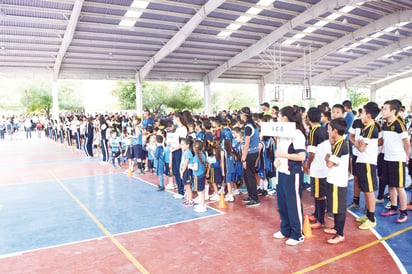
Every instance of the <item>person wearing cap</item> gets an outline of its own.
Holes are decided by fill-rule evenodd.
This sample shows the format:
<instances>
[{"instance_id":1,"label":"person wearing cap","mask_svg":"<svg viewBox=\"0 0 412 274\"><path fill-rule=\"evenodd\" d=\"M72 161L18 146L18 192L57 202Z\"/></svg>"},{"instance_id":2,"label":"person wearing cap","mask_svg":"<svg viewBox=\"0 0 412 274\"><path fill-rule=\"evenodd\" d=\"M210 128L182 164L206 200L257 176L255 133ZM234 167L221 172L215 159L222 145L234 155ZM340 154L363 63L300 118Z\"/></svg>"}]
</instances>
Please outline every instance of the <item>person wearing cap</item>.
<instances>
[{"instance_id":1,"label":"person wearing cap","mask_svg":"<svg viewBox=\"0 0 412 274\"><path fill-rule=\"evenodd\" d=\"M244 131L244 148L241 159L242 164L244 171L245 177L245 181L248 193L248 197L242 200L246 205L246 207L252 207L259 206L260 204L258 197L256 177L255 176L255 166L258 155L259 145L260 142L258 126L254 122L252 118L252 114L249 107L243 107L240 111L241 119L245 122Z\"/></svg>"},{"instance_id":2,"label":"person wearing cap","mask_svg":"<svg viewBox=\"0 0 412 274\"><path fill-rule=\"evenodd\" d=\"M272 112L270 108L270 106L268 102L263 102L265 103L260 104L263 108L263 113L264 117L265 115L272 116Z\"/></svg>"}]
</instances>

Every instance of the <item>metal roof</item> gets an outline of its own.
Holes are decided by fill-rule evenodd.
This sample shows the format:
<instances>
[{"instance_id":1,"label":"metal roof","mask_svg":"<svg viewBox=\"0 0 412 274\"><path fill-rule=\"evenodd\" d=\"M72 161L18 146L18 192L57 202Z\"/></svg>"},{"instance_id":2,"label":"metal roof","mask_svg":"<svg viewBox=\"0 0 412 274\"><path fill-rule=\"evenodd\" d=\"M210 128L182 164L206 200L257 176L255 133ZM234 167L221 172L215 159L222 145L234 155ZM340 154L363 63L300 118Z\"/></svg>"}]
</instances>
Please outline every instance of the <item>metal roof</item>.
<instances>
[{"instance_id":1,"label":"metal roof","mask_svg":"<svg viewBox=\"0 0 412 274\"><path fill-rule=\"evenodd\" d=\"M246 80L282 84L303 84L305 80L315 85L368 86L382 78L412 69L412 0L361 1L357 0L277 0L273 1L245 0L238 1L208 0L143 0L139 1L125 0L0 0L0 77L27 77L52 76L56 79L126 79L199 81ZM129 20L129 26L121 24L122 20Z\"/></svg>"}]
</instances>

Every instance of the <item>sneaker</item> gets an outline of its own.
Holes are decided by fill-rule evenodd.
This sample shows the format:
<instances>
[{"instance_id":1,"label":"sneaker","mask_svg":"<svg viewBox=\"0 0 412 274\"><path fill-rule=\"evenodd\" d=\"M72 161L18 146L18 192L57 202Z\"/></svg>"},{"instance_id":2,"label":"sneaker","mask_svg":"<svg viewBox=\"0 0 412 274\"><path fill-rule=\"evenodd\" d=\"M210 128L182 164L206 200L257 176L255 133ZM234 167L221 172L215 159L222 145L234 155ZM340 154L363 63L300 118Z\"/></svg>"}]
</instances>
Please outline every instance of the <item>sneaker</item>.
<instances>
[{"instance_id":1,"label":"sneaker","mask_svg":"<svg viewBox=\"0 0 412 274\"><path fill-rule=\"evenodd\" d=\"M193 199L193 201L195 204L199 204L200 197L198 195L197 197Z\"/></svg>"},{"instance_id":2,"label":"sneaker","mask_svg":"<svg viewBox=\"0 0 412 274\"><path fill-rule=\"evenodd\" d=\"M336 235L334 236L326 242L328 242L330 244L338 244L344 241L345 239L345 237L344 236Z\"/></svg>"},{"instance_id":3,"label":"sneaker","mask_svg":"<svg viewBox=\"0 0 412 274\"><path fill-rule=\"evenodd\" d=\"M218 194L214 194L210 196L209 200L212 201L219 201L219 199L220 199Z\"/></svg>"},{"instance_id":4,"label":"sneaker","mask_svg":"<svg viewBox=\"0 0 412 274\"><path fill-rule=\"evenodd\" d=\"M389 193L387 193L383 195L383 198L386 199L390 199L390 197Z\"/></svg>"},{"instance_id":5,"label":"sneaker","mask_svg":"<svg viewBox=\"0 0 412 274\"><path fill-rule=\"evenodd\" d=\"M376 200L376 204L383 204L384 203L384 199L378 199L376 198L375 202Z\"/></svg>"},{"instance_id":6,"label":"sneaker","mask_svg":"<svg viewBox=\"0 0 412 274\"><path fill-rule=\"evenodd\" d=\"M412 204L410 203L407 204L407 209L408 211L412 211Z\"/></svg>"},{"instance_id":7,"label":"sneaker","mask_svg":"<svg viewBox=\"0 0 412 274\"><path fill-rule=\"evenodd\" d=\"M258 201L253 200L249 201L247 204L246 202L246 207L255 207L260 205L260 202Z\"/></svg>"},{"instance_id":8,"label":"sneaker","mask_svg":"<svg viewBox=\"0 0 412 274\"><path fill-rule=\"evenodd\" d=\"M225 197L225 201L228 202L234 202L234 199L233 195L228 195Z\"/></svg>"},{"instance_id":9,"label":"sneaker","mask_svg":"<svg viewBox=\"0 0 412 274\"><path fill-rule=\"evenodd\" d=\"M268 195L268 191L266 190L261 190L259 194L258 192L258 195L263 197Z\"/></svg>"},{"instance_id":10,"label":"sneaker","mask_svg":"<svg viewBox=\"0 0 412 274\"><path fill-rule=\"evenodd\" d=\"M234 191L233 189L233 195L235 196L240 194L241 193L239 189L235 189Z\"/></svg>"},{"instance_id":11,"label":"sneaker","mask_svg":"<svg viewBox=\"0 0 412 274\"><path fill-rule=\"evenodd\" d=\"M282 231L279 231L273 234L273 236L274 238L279 239L283 239L286 237L280 232Z\"/></svg>"},{"instance_id":12,"label":"sneaker","mask_svg":"<svg viewBox=\"0 0 412 274\"><path fill-rule=\"evenodd\" d=\"M359 209L360 207L360 205L353 202L347 206L347 210Z\"/></svg>"},{"instance_id":13,"label":"sneaker","mask_svg":"<svg viewBox=\"0 0 412 274\"><path fill-rule=\"evenodd\" d=\"M300 243L304 242L304 238L303 236L301 237L297 240L290 238L285 242L287 245L294 246L298 245Z\"/></svg>"},{"instance_id":14,"label":"sneaker","mask_svg":"<svg viewBox=\"0 0 412 274\"><path fill-rule=\"evenodd\" d=\"M368 217L365 215L360 217L359 217L355 219L357 223L358 222L363 223L367 220L368 220Z\"/></svg>"},{"instance_id":15,"label":"sneaker","mask_svg":"<svg viewBox=\"0 0 412 274\"><path fill-rule=\"evenodd\" d=\"M224 193L225 191L224 187L221 187L218 192L218 194Z\"/></svg>"},{"instance_id":16,"label":"sneaker","mask_svg":"<svg viewBox=\"0 0 412 274\"><path fill-rule=\"evenodd\" d=\"M183 202L182 205L188 207L190 207L194 205L194 202L193 201L189 201L187 200Z\"/></svg>"},{"instance_id":17,"label":"sneaker","mask_svg":"<svg viewBox=\"0 0 412 274\"><path fill-rule=\"evenodd\" d=\"M401 212L400 216L399 217L396 221L398 223L403 223L407 221L408 219L408 215L404 213Z\"/></svg>"},{"instance_id":18,"label":"sneaker","mask_svg":"<svg viewBox=\"0 0 412 274\"><path fill-rule=\"evenodd\" d=\"M268 194L271 195L276 195L276 189L272 189L268 191Z\"/></svg>"},{"instance_id":19,"label":"sneaker","mask_svg":"<svg viewBox=\"0 0 412 274\"><path fill-rule=\"evenodd\" d=\"M381 216L385 216L383 217L397 215L397 210L393 210L392 209L385 211L381 213Z\"/></svg>"},{"instance_id":20,"label":"sneaker","mask_svg":"<svg viewBox=\"0 0 412 274\"><path fill-rule=\"evenodd\" d=\"M385 206L386 209L390 209L392 204L391 204L390 200Z\"/></svg>"},{"instance_id":21,"label":"sneaker","mask_svg":"<svg viewBox=\"0 0 412 274\"><path fill-rule=\"evenodd\" d=\"M183 199L184 197L184 195L177 193L175 193L174 196L175 199Z\"/></svg>"},{"instance_id":22,"label":"sneaker","mask_svg":"<svg viewBox=\"0 0 412 274\"><path fill-rule=\"evenodd\" d=\"M247 203L253 200L249 197L246 198L243 198L242 201L243 203Z\"/></svg>"},{"instance_id":23,"label":"sneaker","mask_svg":"<svg viewBox=\"0 0 412 274\"><path fill-rule=\"evenodd\" d=\"M174 188L173 183L169 183L166 185L166 189L169 190L173 190Z\"/></svg>"},{"instance_id":24,"label":"sneaker","mask_svg":"<svg viewBox=\"0 0 412 274\"><path fill-rule=\"evenodd\" d=\"M324 229L324 232L328 234L335 234L336 236L337 231L333 228L328 228Z\"/></svg>"},{"instance_id":25,"label":"sneaker","mask_svg":"<svg viewBox=\"0 0 412 274\"><path fill-rule=\"evenodd\" d=\"M367 220L362 223L358 228L362 230L370 229L376 227L376 220L375 218L375 222L370 221L367 217Z\"/></svg>"},{"instance_id":26,"label":"sneaker","mask_svg":"<svg viewBox=\"0 0 412 274\"><path fill-rule=\"evenodd\" d=\"M316 222L312 224L310 224L310 227L313 229L318 229L323 227L326 225L319 223L321 222Z\"/></svg>"},{"instance_id":27,"label":"sneaker","mask_svg":"<svg viewBox=\"0 0 412 274\"><path fill-rule=\"evenodd\" d=\"M207 210L206 206L196 206L195 208L194 206L194 211L200 213L206 212Z\"/></svg>"},{"instance_id":28,"label":"sneaker","mask_svg":"<svg viewBox=\"0 0 412 274\"><path fill-rule=\"evenodd\" d=\"M157 192L158 191L164 191L165 189L165 187L163 186L158 186Z\"/></svg>"}]
</instances>

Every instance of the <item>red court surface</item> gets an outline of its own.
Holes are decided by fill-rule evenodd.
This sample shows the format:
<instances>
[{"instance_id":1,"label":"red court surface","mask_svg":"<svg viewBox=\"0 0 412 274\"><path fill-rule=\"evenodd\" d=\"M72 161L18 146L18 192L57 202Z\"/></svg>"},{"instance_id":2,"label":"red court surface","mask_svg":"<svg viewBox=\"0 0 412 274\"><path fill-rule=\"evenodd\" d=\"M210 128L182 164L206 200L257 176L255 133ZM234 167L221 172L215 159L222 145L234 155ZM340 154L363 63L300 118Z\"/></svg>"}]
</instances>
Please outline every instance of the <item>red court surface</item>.
<instances>
[{"instance_id":1,"label":"red court surface","mask_svg":"<svg viewBox=\"0 0 412 274\"><path fill-rule=\"evenodd\" d=\"M284 240L274 239L271 235L279 229L279 216L276 209L276 196L268 196L261 198L261 206L254 208L245 208L241 200L245 194L235 197L235 203L228 203L227 209L220 209L224 213L203 218L117 234L106 231L106 236L55 246L51 246L9 254L0 255L0 273L294 273L397 273L412 271L397 264L397 260L370 230L360 231L352 215L348 212L345 227L346 241L336 246L325 243L331 237L320 230L312 230L314 237L305 239L304 243L293 247L285 245ZM81 151L75 151L62 145L58 145L45 139L28 141L22 139L11 142L0 142L0 171L1 177L0 194L3 187L20 184L33 184L50 181L60 184L62 180L77 178L79 182L88 176L102 175L113 176L126 170L114 169L109 165L100 165L98 159L86 159ZM157 178L150 173L139 177L130 178L125 175L125 179L138 188L147 182L157 184ZM313 213L312 200L308 191L304 191L303 197L304 215ZM411 235L410 220L408 225L399 227L403 234ZM8 206L4 203L0 213L0 221ZM156 203L156 199L138 201L142 203ZM208 204L214 208L218 207L218 202ZM327 219L327 225L332 225L332 220ZM99 230L107 228L96 225ZM40 230L39 233L54 233ZM131 222L140 222L137 218ZM27 206L36 207L35 203ZM90 210L94 217L96 212ZM92 222L100 223L98 219Z\"/></svg>"}]
</instances>

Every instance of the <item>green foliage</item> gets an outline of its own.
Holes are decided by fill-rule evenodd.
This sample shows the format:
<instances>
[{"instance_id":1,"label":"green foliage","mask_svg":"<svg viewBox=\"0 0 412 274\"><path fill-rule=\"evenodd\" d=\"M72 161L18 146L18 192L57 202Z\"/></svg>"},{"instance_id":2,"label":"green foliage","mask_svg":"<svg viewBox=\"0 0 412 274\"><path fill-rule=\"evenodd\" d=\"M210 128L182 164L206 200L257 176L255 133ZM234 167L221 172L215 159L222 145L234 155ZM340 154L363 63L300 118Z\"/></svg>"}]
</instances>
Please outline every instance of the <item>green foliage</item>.
<instances>
[{"instance_id":1,"label":"green foliage","mask_svg":"<svg viewBox=\"0 0 412 274\"><path fill-rule=\"evenodd\" d=\"M356 89L349 89L347 92L348 97L349 99L352 103L352 108L355 109L356 109L363 106L363 105L369 101L368 95L367 97L366 94Z\"/></svg>"},{"instance_id":2,"label":"green foliage","mask_svg":"<svg viewBox=\"0 0 412 274\"><path fill-rule=\"evenodd\" d=\"M49 116L52 105L52 97L50 89L44 88L46 87L32 87L24 92L24 96L22 96L22 104L25 105L29 113L32 112L40 112L44 113Z\"/></svg>"},{"instance_id":3,"label":"green foliage","mask_svg":"<svg viewBox=\"0 0 412 274\"><path fill-rule=\"evenodd\" d=\"M112 92L113 95L117 97L122 108L123 109L135 109L136 105L136 89L135 82L128 82L120 81L116 83L116 87Z\"/></svg>"},{"instance_id":4,"label":"green foliage","mask_svg":"<svg viewBox=\"0 0 412 274\"><path fill-rule=\"evenodd\" d=\"M192 86L185 84L178 84L174 89L171 94L167 103L168 107L176 111L187 110L191 111L200 109L203 105L203 100L198 93L194 90Z\"/></svg>"},{"instance_id":5,"label":"green foliage","mask_svg":"<svg viewBox=\"0 0 412 274\"><path fill-rule=\"evenodd\" d=\"M153 113L165 112L169 108L178 111L186 109L191 110L200 109L203 105L203 100L195 90L189 84L178 84L170 91L168 83L148 82L144 82L142 87L143 97L143 107L148 109ZM123 109L134 109L136 105L135 82L118 82L116 89L111 93L115 96L118 97L120 104Z\"/></svg>"}]
</instances>

